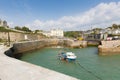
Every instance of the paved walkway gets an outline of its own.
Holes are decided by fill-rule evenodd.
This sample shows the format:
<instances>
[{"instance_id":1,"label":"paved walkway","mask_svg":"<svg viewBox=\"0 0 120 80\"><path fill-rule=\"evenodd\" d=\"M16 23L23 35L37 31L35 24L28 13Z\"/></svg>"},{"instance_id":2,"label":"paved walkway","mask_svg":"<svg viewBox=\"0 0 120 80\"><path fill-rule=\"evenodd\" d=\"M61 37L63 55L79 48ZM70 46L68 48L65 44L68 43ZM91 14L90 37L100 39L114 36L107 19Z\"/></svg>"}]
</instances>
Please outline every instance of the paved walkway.
<instances>
[{"instance_id":1,"label":"paved walkway","mask_svg":"<svg viewBox=\"0 0 120 80\"><path fill-rule=\"evenodd\" d=\"M4 55L4 51L8 49L2 45L0 45L0 80L79 80L73 77L71 77L67 75L61 74L63 73L59 73L55 71L54 71L38 66L25 62L12 58L8 57L9 56Z\"/></svg>"}]
</instances>

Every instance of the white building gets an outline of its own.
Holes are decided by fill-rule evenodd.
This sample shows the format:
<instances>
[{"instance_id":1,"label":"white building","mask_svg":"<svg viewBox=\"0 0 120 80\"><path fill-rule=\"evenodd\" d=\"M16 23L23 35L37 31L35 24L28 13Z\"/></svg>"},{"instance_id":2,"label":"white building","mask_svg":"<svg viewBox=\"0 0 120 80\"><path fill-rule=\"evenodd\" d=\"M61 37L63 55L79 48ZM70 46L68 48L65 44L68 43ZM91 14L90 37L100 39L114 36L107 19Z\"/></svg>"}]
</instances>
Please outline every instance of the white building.
<instances>
[{"instance_id":1,"label":"white building","mask_svg":"<svg viewBox=\"0 0 120 80\"><path fill-rule=\"evenodd\" d=\"M60 29L53 29L50 31L43 31L42 34L48 37L61 37L59 38L64 37L64 31Z\"/></svg>"},{"instance_id":2,"label":"white building","mask_svg":"<svg viewBox=\"0 0 120 80\"><path fill-rule=\"evenodd\" d=\"M51 36L54 37L64 37L64 31L60 29L54 29L52 30L51 31Z\"/></svg>"},{"instance_id":3,"label":"white building","mask_svg":"<svg viewBox=\"0 0 120 80\"><path fill-rule=\"evenodd\" d=\"M115 29L117 30L113 30L113 34L120 34L120 29Z\"/></svg>"}]
</instances>

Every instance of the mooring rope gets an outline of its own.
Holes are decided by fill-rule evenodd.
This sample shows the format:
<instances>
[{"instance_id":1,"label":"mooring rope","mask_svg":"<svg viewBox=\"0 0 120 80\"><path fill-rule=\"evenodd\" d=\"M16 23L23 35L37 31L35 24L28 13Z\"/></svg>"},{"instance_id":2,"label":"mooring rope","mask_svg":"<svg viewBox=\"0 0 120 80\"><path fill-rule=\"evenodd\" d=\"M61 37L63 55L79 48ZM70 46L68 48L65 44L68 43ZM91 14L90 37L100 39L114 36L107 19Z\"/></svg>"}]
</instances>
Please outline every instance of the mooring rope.
<instances>
[{"instance_id":1,"label":"mooring rope","mask_svg":"<svg viewBox=\"0 0 120 80\"><path fill-rule=\"evenodd\" d=\"M101 78L90 71L85 68L78 62L76 62L80 67L89 73L97 78L97 79L102 80Z\"/></svg>"}]
</instances>

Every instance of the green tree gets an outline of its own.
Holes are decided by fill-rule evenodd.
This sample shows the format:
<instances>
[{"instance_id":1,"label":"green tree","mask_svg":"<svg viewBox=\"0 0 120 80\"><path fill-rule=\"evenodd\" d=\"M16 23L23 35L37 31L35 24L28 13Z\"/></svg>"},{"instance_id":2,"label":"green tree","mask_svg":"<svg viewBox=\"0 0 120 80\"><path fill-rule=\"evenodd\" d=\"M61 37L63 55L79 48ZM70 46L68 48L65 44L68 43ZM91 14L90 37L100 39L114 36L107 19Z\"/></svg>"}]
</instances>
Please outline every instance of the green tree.
<instances>
[{"instance_id":1,"label":"green tree","mask_svg":"<svg viewBox=\"0 0 120 80\"><path fill-rule=\"evenodd\" d=\"M16 25L14 29L18 30L22 30L22 28L18 26L17 27Z\"/></svg>"},{"instance_id":2,"label":"green tree","mask_svg":"<svg viewBox=\"0 0 120 80\"><path fill-rule=\"evenodd\" d=\"M70 37L75 38L82 36L80 34L80 31L66 31L65 33L64 31L64 36L66 37Z\"/></svg>"},{"instance_id":3,"label":"green tree","mask_svg":"<svg viewBox=\"0 0 120 80\"><path fill-rule=\"evenodd\" d=\"M93 34L99 34L99 32L103 29L101 28L94 28L93 30L92 28Z\"/></svg>"},{"instance_id":4,"label":"green tree","mask_svg":"<svg viewBox=\"0 0 120 80\"><path fill-rule=\"evenodd\" d=\"M40 32L40 30L35 30L35 34L36 33Z\"/></svg>"},{"instance_id":5,"label":"green tree","mask_svg":"<svg viewBox=\"0 0 120 80\"><path fill-rule=\"evenodd\" d=\"M112 27L114 29L118 29L118 25L117 24L113 24Z\"/></svg>"},{"instance_id":6,"label":"green tree","mask_svg":"<svg viewBox=\"0 0 120 80\"><path fill-rule=\"evenodd\" d=\"M31 31L28 27L24 26L23 27L17 26L16 25L14 29L23 31L27 32L31 32Z\"/></svg>"},{"instance_id":7,"label":"green tree","mask_svg":"<svg viewBox=\"0 0 120 80\"><path fill-rule=\"evenodd\" d=\"M31 32L31 30L27 27L23 26L22 29L22 31Z\"/></svg>"},{"instance_id":8,"label":"green tree","mask_svg":"<svg viewBox=\"0 0 120 80\"><path fill-rule=\"evenodd\" d=\"M5 27L0 27L0 32L5 32L12 31L10 29L6 29Z\"/></svg>"}]
</instances>

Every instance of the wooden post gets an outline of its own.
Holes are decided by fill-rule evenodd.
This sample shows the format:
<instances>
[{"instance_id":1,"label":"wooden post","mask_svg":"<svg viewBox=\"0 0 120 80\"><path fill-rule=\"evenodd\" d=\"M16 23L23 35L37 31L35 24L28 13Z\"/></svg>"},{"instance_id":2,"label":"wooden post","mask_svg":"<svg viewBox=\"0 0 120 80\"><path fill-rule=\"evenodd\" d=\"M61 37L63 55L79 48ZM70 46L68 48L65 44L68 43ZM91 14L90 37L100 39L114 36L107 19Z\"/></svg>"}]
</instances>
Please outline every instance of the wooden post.
<instances>
[{"instance_id":1,"label":"wooden post","mask_svg":"<svg viewBox=\"0 0 120 80\"><path fill-rule=\"evenodd\" d=\"M10 46L10 35L8 30L8 46Z\"/></svg>"}]
</instances>

